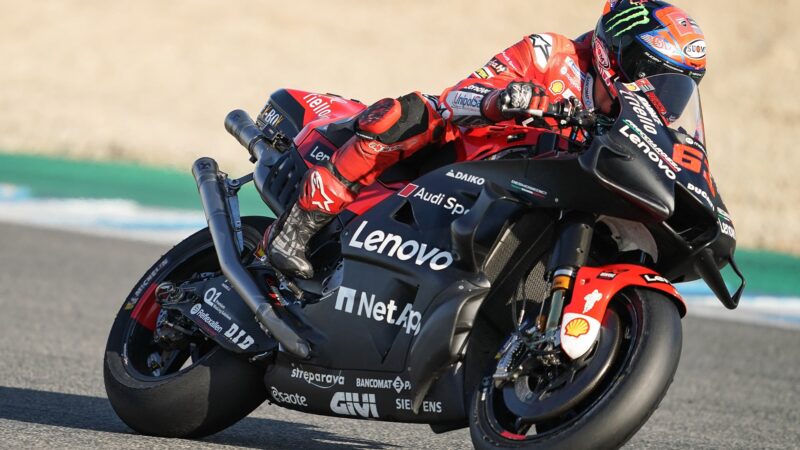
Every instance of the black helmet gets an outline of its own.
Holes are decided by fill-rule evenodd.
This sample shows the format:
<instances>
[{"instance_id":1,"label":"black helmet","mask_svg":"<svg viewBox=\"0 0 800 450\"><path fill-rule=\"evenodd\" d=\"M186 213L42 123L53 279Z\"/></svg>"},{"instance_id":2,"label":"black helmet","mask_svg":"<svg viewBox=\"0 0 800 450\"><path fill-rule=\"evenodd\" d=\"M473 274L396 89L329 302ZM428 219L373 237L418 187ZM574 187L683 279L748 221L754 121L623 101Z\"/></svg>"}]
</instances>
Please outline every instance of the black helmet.
<instances>
[{"instance_id":1,"label":"black helmet","mask_svg":"<svg viewBox=\"0 0 800 450\"><path fill-rule=\"evenodd\" d=\"M651 0L607 0L603 14L596 27L592 43L594 67L612 97L616 97L615 81L632 82L644 77L664 73L679 73L687 75L699 83L705 73L706 61L706 46L703 33L694 20L684 11L663 1Z\"/></svg>"}]
</instances>

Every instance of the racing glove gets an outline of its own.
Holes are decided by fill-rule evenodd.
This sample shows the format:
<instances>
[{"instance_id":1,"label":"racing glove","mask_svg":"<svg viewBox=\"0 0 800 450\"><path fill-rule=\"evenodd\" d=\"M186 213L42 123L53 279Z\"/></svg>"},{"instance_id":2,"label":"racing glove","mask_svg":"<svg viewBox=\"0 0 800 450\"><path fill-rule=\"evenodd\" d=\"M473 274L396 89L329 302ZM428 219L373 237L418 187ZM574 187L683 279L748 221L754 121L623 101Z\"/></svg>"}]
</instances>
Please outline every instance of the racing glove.
<instances>
[{"instance_id":1,"label":"racing glove","mask_svg":"<svg viewBox=\"0 0 800 450\"><path fill-rule=\"evenodd\" d=\"M493 122L497 122L510 119L518 114L514 111L534 109L535 110L547 110L549 103L549 99L543 86L532 82L512 82L504 89L494 91L486 97L483 103L483 112L485 117Z\"/></svg>"}]
</instances>

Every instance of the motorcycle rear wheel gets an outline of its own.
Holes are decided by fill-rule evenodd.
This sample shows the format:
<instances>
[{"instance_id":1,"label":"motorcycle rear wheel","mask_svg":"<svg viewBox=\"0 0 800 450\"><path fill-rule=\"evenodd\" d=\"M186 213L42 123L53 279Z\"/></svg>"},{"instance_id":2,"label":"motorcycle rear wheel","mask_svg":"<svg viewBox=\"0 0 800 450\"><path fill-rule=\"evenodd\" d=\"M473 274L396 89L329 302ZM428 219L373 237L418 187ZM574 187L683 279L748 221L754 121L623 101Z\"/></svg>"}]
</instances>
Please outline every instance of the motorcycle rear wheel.
<instances>
[{"instance_id":1,"label":"motorcycle rear wheel","mask_svg":"<svg viewBox=\"0 0 800 450\"><path fill-rule=\"evenodd\" d=\"M164 349L156 342L153 326L161 311L155 300L155 287L162 282L168 281L179 284L195 273L220 271L219 265L208 228L190 236L167 252L151 267L133 289L118 313L108 338L104 361L104 378L107 395L115 412L129 427L143 434L167 437L202 437L223 430L246 416L266 399L266 389L263 380L263 370L243 359L225 351L209 340L202 339L189 343L189 349ZM257 217L245 217L242 222L245 245L244 255L251 254L271 220Z\"/></svg>"},{"instance_id":2,"label":"motorcycle rear wheel","mask_svg":"<svg viewBox=\"0 0 800 450\"><path fill-rule=\"evenodd\" d=\"M629 289L618 294L611 300L607 314L616 315L624 330L610 369L586 398L571 410L557 418L536 424L523 431L515 428L515 418L504 403L502 392L494 388L489 375L473 393L470 411L470 428L473 445L480 450L511 449L550 449L619 448L638 431L657 408L671 384L679 362L682 340L682 332L680 318L675 303L658 292L642 289ZM599 336L613 335L604 331ZM604 321L604 328L612 321Z\"/></svg>"}]
</instances>

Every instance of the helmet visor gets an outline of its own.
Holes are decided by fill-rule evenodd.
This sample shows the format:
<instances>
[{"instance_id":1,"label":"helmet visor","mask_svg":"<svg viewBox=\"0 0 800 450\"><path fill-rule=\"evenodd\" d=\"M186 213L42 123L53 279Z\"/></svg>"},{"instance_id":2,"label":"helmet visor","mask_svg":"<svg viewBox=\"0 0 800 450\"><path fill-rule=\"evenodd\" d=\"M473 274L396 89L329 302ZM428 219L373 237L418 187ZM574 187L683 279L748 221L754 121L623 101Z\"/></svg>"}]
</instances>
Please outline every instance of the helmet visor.
<instances>
[{"instance_id":1,"label":"helmet visor","mask_svg":"<svg viewBox=\"0 0 800 450\"><path fill-rule=\"evenodd\" d=\"M696 83L700 82L706 70L694 70L683 68L668 62L650 51L640 43L628 46L618 58L620 68L625 81L630 82L646 77L668 73L677 73L686 75L692 78Z\"/></svg>"}]
</instances>

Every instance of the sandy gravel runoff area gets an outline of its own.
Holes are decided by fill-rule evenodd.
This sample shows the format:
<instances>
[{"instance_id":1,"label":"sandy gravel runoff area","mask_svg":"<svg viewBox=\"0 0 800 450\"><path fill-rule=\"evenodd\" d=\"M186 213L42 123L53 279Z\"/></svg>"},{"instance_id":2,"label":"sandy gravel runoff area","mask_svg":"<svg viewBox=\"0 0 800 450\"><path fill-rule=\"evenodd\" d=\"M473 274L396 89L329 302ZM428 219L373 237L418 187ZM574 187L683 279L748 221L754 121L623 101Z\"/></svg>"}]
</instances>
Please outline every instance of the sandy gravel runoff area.
<instances>
[{"instance_id":1,"label":"sandy gravel runoff area","mask_svg":"<svg viewBox=\"0 0 800 450\"><path fill-rule=\"evenodd\" d=\"M367 102L416 90L436 93L466 76L495 54L530 33L554 31L573 37L593 27L603 6L600 0L478 2L473 0L301 1L241 0L235 2L202 0L136 1L67 0L42 2L0 1L0 147L2 151L29 152L83 158L132 161L187 169L196 156L210 155L232 174L248 169L244 151L223 131L222 120L229 110L240 107L256 113L274 89L286 87L337 93ZM800 152L795 147L793 126L800 118L797 85L800 34L794 20L800 13L799 1L685 0L679 4L690 12L706 32L709 54L709 73L702 84L711 167L735 221L740 245L800 253L800 176Z\"/></svg>"}]
</instances>

